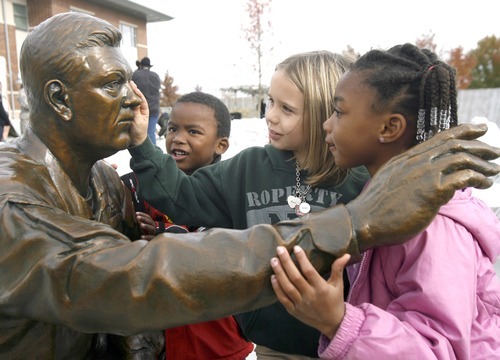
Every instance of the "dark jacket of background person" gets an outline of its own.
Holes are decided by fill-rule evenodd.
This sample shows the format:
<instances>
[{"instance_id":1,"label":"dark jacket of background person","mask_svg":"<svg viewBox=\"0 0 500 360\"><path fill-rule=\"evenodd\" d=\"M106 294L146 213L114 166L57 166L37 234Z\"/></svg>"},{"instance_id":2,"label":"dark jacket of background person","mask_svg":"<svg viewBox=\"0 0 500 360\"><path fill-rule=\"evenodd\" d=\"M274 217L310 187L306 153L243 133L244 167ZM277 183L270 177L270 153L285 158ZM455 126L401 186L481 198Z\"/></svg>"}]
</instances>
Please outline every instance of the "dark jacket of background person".
<instances>
[{"instance_id":1,"label":"dark jacket of background person","mask_svg":"<svg viewBox=\"0 0 500 360\"><path fill-rule=\"evenodd\" d=\"M3 131L5 126L11 126L9 116L3 105L3 102L1 98L1 93L0 96L0 140L6 140L4 139L3 138Z\"/></svg>"},{"instance_id":2,"label":"dark jacket of background person","mask_svg":"<svg viewBox=\"0 0 500 360\"><path fill-rule=\"evenodd\" d=\"M11 125L10 121L9 116L3 105L3 102L1 98L0 99L0 125L3 126L9 126Z\"/></svg>"},{"instance_id":3,"label":"dark jacket of background person","mask_svg":"<svg viewBox=\"0 0 500 360\"><path fill-rule=\"evenodd\" d=\"M141 67L134 72L132 79L137 85L146 98L149 106L150 115L159 115L160 111L160 97L161 81L159 76L156 72L151 71L149 67Z\"/></svg>"}]
</instances>

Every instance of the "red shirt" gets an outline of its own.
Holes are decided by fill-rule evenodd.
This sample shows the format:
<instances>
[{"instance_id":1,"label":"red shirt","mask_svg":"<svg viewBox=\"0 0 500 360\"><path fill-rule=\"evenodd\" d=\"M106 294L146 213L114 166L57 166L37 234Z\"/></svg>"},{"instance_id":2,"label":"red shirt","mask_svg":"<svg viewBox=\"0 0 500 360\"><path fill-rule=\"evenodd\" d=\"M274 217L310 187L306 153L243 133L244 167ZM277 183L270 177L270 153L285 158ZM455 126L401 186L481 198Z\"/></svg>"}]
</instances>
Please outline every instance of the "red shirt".
<instances>
[{"instance_id":1,"label":"red shirt","mask_svg":"<svg viewBox=\"0 0 500 360\"><path fill-rule=\"evenodd\" d=\"M240 334L239 328L234 318L232 316L221 319L206 322L181 326L165 330L166 340L166 356L168 360L198 360L211 359L240 360L244 359L252 352L254 347L253 343L245 341Z\"/></svg>"}]
</instances>

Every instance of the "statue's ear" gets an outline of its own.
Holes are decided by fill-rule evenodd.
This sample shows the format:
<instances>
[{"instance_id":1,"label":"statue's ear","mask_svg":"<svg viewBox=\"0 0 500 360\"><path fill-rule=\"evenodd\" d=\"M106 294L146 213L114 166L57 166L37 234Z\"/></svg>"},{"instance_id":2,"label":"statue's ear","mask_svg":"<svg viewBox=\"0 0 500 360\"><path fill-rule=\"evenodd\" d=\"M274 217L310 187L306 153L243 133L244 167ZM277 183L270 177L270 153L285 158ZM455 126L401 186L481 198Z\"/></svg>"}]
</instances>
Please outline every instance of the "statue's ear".
<instances>
[{"instance_id":1,"label":"statue's ear","mask_svg":"<svg viewBox=\"0 0 500 360\"><path fill-rule=\"evenodd\" d=\"M68 99L68 94L67 90L65 86L61 81L57 80L51 80L45 84L44 93L45 100L50 107L65 121L70 121L72 117L72 113L70 105Z\"/></svg>"}]
</instances>

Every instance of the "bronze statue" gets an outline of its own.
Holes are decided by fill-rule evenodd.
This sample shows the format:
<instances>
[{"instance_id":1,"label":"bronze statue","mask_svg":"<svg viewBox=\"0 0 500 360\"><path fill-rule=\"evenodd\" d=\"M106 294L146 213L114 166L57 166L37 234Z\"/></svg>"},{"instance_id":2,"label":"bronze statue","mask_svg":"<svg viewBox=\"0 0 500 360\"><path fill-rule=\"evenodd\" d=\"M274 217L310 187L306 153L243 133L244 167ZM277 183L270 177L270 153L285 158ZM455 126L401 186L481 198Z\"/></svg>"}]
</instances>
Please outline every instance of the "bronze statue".
<instances>
[{"instance_id":1,"label":"bronze statue","mask_svg":"<svg viewBox=\"0 0 500 360\"><path fill-rule=\"evenodd\" d=\"M367 248L401 242L425 227L442 204L448 201L456 189L467 186L488 187L492 182L486 177L499 173L499 167L486 161L500 156L500 150L474 140L486 132L484 127L466 125L442 133L391 162L373 179L365 192L348 206L337 206L302 218L273 225L261 225L245 230L212 229L202 233L178 234L161 234L149 242L138 239L131 205L117 173L101 159L132 145L131 140L144 131L148 113L144 98L130 82L132 71L119 48L120 34L116 28L101 19L79 13L65 13L50 18L31 31L21 49L21 71L31 111L29 127L19 139L0 147L0 283L0 358L30 358L81 359L95 357L93 351L103 346L96 333L128 335L217 318L257 308L276 301L270 283L271 268L268 261L275 255L276 246L300 244L318 269L325 271L336 257L348 251L355 256Z\"/></svg>"}]
</instances>

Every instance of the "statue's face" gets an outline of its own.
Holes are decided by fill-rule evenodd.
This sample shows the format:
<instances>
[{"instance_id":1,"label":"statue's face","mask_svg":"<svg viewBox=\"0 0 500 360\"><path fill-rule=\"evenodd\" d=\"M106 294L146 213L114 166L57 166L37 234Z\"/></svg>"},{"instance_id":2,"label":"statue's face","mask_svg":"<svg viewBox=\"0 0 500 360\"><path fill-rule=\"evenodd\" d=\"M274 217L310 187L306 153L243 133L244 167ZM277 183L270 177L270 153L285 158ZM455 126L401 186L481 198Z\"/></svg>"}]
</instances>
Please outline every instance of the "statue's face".
<instances>
[{"instance_id":1,"label":"statue's face","mask_svg":"<svg viewBox=\"0 0 500 360\"><path fill-rule=\"evenodd\" d=\"M86 74L72 84L68 84L68 92L73 116L71 120L72 132L71 139L73 145L84 149L99 158L106 157L129 146L130 142L129 130L132 124L134 114L132 108L140 104L140 98L134 93L129 84L132 72L130 67L119 48L107 47L95 47L88 50L85 57L80 57L81 65L85 70Z\"/></svg>"}]
</instances>

